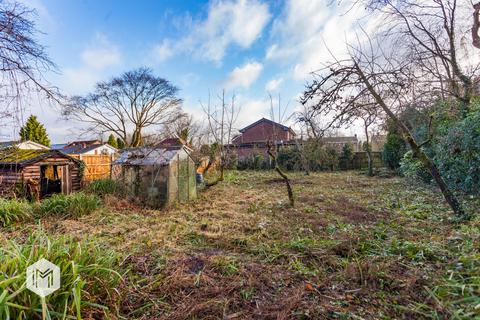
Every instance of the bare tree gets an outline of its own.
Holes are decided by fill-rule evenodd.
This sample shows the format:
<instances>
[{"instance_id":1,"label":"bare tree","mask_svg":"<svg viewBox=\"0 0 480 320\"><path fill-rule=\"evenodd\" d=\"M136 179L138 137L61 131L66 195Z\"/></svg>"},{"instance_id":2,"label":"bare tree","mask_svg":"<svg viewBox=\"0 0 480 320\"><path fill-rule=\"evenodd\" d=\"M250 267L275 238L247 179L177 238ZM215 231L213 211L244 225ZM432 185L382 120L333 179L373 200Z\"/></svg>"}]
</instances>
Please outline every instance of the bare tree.
<instances>
[{"instance_id":1,"label":"bare tree","mask_svg":"<svg viewBox=\"0 0 480 320\"><path fill-rule=\"evenodd\" d=\"M411 78L415 78L418 85L415 94L430 96L432 92L439 92L443 98L454 97L461 105L461 111L466 114L468 106L474 94L474 78L478 70L478 65L468 65L465 58L466 52L461 40L471 29L471 26L462 15L466 10L465 1L449 0L404 0L400 1L394 0L366 0L369 7L383 15L384 26L381 30L390 44L397 49L397 55L415 65L416 69L411 69Z\"/></svg>"},{"instance_id":2,"label":"bare tree","mask_svg":"<svg viewBox=\"0 0 480 320\"><path fill-rule=\"evenodd\" d=\"M379 108L376 106L374 101L372 102L363 102L358 106L356 111L352 116L356 118L361 119L363 125L365 137L365 144L363 147L367 155L368 171L368 176L373 176L373 161L371 140L369 131L374 124L378 122L379 114Z\"/></svg>"},{"instance_id":3,"label":"bare tree","mask_svg":"<svg viewBox=\"0 0 480 320\"><path fill-rule=\"evenodd\" d=\"M87 130L101 133L112 132L121 138L127 146L136 147L142 145L143 131L150 127L161 126L171 122L180 115L181 99L177 98L178 89L165 79L153 75L151 69L141 68L123 74L107 82L101 82L96 85L94 92L82 97L78 96L72 98L70 103L65 107L64 112L65 117L81 121L89 125Z\"/></svg>"},{"instance_id":4,"label":"bare tree","mask_svg":"<svg viewBox=\"0 0 480 320\"><path fill-rule=\"evenodd\" d=\"M267 152L274 166L274 169L283 180L286 187L290 205L294 207L294 196L293 191L289 177L282 171L278 164L278 158L279 138L276 131L276 125L272 125L273 130L272 141L269 139L267 142ZM279 94L277 107L278 117L277 122L281 124L285 121L285 115L288 105L282 108L280 95ZM275 115L276 113L274 109L273 97L269 93L270 103L270 114L272 121L275 121Z\"/></svg>"},{"instance_id":5,"label":"bare tree","mask_svg":"<svg viewBox=\"0 0 480 320\"><path fill-rule=\"evenodd\" d=\"M200 122L195 120L192 115L186 113L182 113L175 119L176 120L166 124L162 133L163 138L175 137L179 139L183 142L190 145L200 145L202 139L204 135L204 131Z\"/></svg>"},{"instance_id":6,"label":"bare tree","mask_svg":"<svg viewBox=\"0 0 480 320\"><path fill-rule=\"evenodd\" d=\"M7 1L0 1L0 70L1 74L0 91L0 116L5 120L6 117L17 117L22 108L22 104L19 100L27 96L32 93L39 93L45 95L47 99L52 99L56 102L61 102L61 96L57 88L50 86L44 78L44 74L49 71L56 71L56 66L49 58L44 47L36 41L36 37L38 33L33 20L35 13L34 11L17 2Z\"/></svg>"},{"instance_id":7,"label":"bare tree","mask_svg":"<svg viewBox=\"0 0 480 320\"><path fill-rule=\"evenodd\" d=\"M422 147L428 140L421 143L417 142L404 122L397 116L407 105L415 101L415 95L411 94L412 84L412 66L395 58L395 52L390 51L389 55L381 46L383 38L374 43L370 38L366 47L359 46L351 49L350 57L344 60L337 60L316 72L316 77L312 83L308 85L302 99L302 103L313 102L313 108L332 111L334 115L330 125L347 121L353 116L358 113L364 102L372 100L376 103L371 106L378 109L378 114L383 113L391 119L402 131L405 139L410 146L415 157L419 159L428 170L439 187L443 195L455 214L461 217L466 216L460 203L445 182L433 160L426 154Z\"/></svg>"},{"instance_id":8,"label":"bare tree","mask_svg":"<svg viewBox=\"0 0 480 320\"><path fill-rule=\"evenodd\" d=\"M220 176L213 182L210 184L215 184L219 181L224 181L224 172L228 157L231 154L230 147L233 137L233 132L240 110L236 103L236 96L233 95L228 103L225 98L225 90L223 90L221 95L217 96L219 104L212 105L210 95L209 93L208 101L206 106L201 103L202 108L207 118L207 132L214 144L214 150L210 154L209 164L205 171L207 171L211 164L215 162L216 158L219 157L220 167Z\"/></svg>"}]
</instances>

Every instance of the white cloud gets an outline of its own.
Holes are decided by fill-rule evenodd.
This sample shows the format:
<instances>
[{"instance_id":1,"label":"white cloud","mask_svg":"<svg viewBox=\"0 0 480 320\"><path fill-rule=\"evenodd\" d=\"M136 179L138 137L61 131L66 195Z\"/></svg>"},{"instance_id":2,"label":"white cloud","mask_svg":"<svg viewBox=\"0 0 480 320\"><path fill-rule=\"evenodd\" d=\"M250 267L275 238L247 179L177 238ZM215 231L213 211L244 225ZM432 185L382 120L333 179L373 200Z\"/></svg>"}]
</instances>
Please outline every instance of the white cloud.
<instances>
[{"instance_id":1,"label":"white cloud","mask_svg":"<svg viewBox=\"0 0 480 320\"><path fill-rule=\"evenodd\" d=\"M247 88L251 86L256 80L260 74L263 69L263 64L253 61L245 64L239 67L235 67L233 71L228 75L225 81L225 87L230 89L240 87Z\"/></svg>"},{"instance_id":2,"label":"white cloud","mask_svg":"<svg viewBox=\"0 0 480 320\"><path fill-rule=\"evenodd\" d=\"M103 79L106 73L113 68L119 66L122 62L122 56L118 47L107 39L107 37L101 34L97 34L92 41L80 54L81 65L77 67L68 67L64 69L62 83L63 81L63 89L69 94L82 94L92 89L95 83Z\"/></svg>"},{"instance_id":3,"label":"white cloud","mask_svg":"<svg viewBox=\"0 0 480 320\"><path fill-rule=\"evenodd\" d=\"M105 36L101 34L97 34L94 41L92 45L88 46L81 54L81 58L84 64L89 68L98 70L102 70L109 67L117 65L121 62L121 55L119 50L117 46L111 43Z\"/></svg>"},{"instance_id":4,"label":"white cloud","mask_svg":"<svg viewBox=\"0 0 480 320\"><path fill-rule=\"evenodd\" d=\"M236 124L237 124L238 129L242 128L264 117L269 118L270 108L270 101L267 99L247 99L243 97L239 97L237 104L241 106L241 110Z\"/></svg>"},{"instance_id":5,"label":"white cloud","mask_svg":"<svg viewBox=\"0 0 480 320\"><path fill-rule=\"evenodd\" d=\"M365 16L365 11L358 6L352 6L347 0L340 5L329 5L329 1L290 0L286 3L281 15L274 20L271 32L272 44L267 48L265 58L269 60L291 65L293 78L297 80L305 80L310 72L317 70L325 63L332 60L332 54L338 57L347 54L347 47L346 43L355 39L359 24Z\"/></svg>"},{"instance_id":6,"label":"white cloud","mask_svg":"<svg viewBox=\"0 0 480 320\"><path fill-rule=\"evenodd\" d=\"M167 39L162 41L162 43L155 45L153 49L153 56L155 60L159 63L163 62L163 61L167 60L174 55L175 51L174 47L170 40Z\"/></svg>"},{"instance_id":7,"label":"white cloud","mask_svg":"<svg viewBox=\"0 0 480 320\"><path fill-rule=\"evenodd\" d=\"M269 11L268 5L255 0L214 1L212 0L209 5L206 20L195 20L188 24L188 34L180 39L174 40L169 40L168 46L165 46L165 40L161 44L154 47L154 52L161 48L160 52L156 52L160 57L167 58L171 57L174 52L180 52L192 54L204 60L220 63L229 47L235 45L243 49L248 49L259 37L270 19L271 15Z\"/></svg>"},{"instance_id":8,"label":"white cloud","mask_svg":"<svg viewBox=\"0 0 480 320\"><path fill-rule=\"evenodd\" d=\"M266 83L265 90L270 92L278 90L279 86L283 83L284 79L280 77L281 78L272 79Z\"/></svg>"},{"instance_id":9,"label":"white cloud","mask_svg":"<svg viewBox=\"0 0 480 320\"><path fill-rule=\"evenodd\" d=\"M28 8L34 10L36 15L35 19L36 27L43 32L49 33L54 31L58 27L56 21L53 17L45 5L42 0L20 0L19 2Z\"/></svg>"}]
</instances>

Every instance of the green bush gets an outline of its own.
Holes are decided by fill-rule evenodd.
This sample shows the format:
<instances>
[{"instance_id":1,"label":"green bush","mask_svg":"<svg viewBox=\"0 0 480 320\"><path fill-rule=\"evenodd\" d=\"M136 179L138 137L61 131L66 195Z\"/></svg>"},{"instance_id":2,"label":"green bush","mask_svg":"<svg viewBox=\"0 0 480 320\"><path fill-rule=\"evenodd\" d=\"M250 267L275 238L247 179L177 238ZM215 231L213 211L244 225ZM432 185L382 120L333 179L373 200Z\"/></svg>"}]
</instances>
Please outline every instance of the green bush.
<instances>
[{"instance_id":1,"label":"green bush","mask_svg":"<svg viewBox=\"0 0 480 320\"><path fill-rule=\"evenodd\" d=\"M19 243L10 241L0 249L0 273L4 279L0 281L0 319L42 319L42 312L47 315L43 319L81 319L83 315L86 318L105 318L110 306L116 308L116 289L121 279L120 274L113 270L119 260L116 253L100 247L94 242L79 242L73 239L62 237L55 239L50 239L42 232L35 232L25 242ZM39 296L28 290L25 286L26 268L41 258L45 258L59 267L61 271L61 285L60 289L47 296L44 304Z\"/></svg>"},{"instance_id":2,"label":"green bush","mask_svg":"<svg viewBox=\"0 0 480 320\"><path fill-rule=\"evenodd\" d=\"M343 169L347 170L352 168L352 163L355 153L354 153L352 144L348 143L347 143L342 147L342 152L339 159L339 164L341 169Z\"/></svg>"},{"instance_id":3,"label":"green bush","mask_svg":"<svg viewBox=\"0 0 480 320\"><path fill-rule=\"evenodd\" d=\"M431 183L432 179L431 175L423 165L420 160L416 159L413 155L413 151L408 151L401 160L400 165L400 170L403 175L408 178L414 180L419 179L425 183Z\"/></svg>"},{"instance_id":4,"label":"green bush","mask_svg":"<svg viewBox=\"0 0 480 320\"><path fill-rule=\"evenodd\" d=\"M32 206L27 201L14 199L6 199L0 198L0 225L4 227L16 222L24 220L31 216L32 212Z\"/></svg>"},{"instance_id":5,"label":"green bush","mask_svg":"<svg viewBox=\"0 0 480 320\"><path fill-rule=\"evenodd\" d=\"M446 181L452 188L471 194L480 194L480 188L480 103L477 103L466 117L460 121L444 125L440 130L445 132L439 136L432 150L434 154L434 159Z\"/></svg>"},{"instance_id":6,"label":"green bush","mask_svg":"<svg viewBox=\"0 0 480 320\"><path fill-rule=\"evenodd\" d=\"M393 124L388 123L388 131L382 154L382 158L386 166L392 170L396 170L400 168L400 162L407 151L407 146L400 133L398 128Z\"/></svg>"},{"instance_id":7,"label":"green bush","mask_svg":"<svg viewBox=\"0 0 480 320\"><path fill-rule=\"evenodd\" d=\"M77 218L87 214L89 214L96 210L100 204L100 199L95 195L81 192L66 195L62 194L57 194L53 195L49 198L43 200L36 209L38 216L52 216L50 215L65 217L72 217Z\"/></svg>"},{"instance_id":8,"label":"green bush","mask_svg":"<svg viewBox=\"0 0 480 320\"><path fill-rule=\"evenodd\" d=\"M279 149L279 150L277 158L278 164L281 168L289 171L300 170L302 169L300 152L297 147L283 147Z\"/></svg>"},{"instance_id":9,"label":"green bush","mask_svg":"<svg viewBox=\"0 0 480 320\"><path fill-rule=\"evenodd\" d=\"M95 194L102 197L109 194L113 194L119 191L120 190L119 185L117 182L111 179L102 179L100 180L92 181L88 186L86 189L87 192Z\"/></svg>"}]
</instances>

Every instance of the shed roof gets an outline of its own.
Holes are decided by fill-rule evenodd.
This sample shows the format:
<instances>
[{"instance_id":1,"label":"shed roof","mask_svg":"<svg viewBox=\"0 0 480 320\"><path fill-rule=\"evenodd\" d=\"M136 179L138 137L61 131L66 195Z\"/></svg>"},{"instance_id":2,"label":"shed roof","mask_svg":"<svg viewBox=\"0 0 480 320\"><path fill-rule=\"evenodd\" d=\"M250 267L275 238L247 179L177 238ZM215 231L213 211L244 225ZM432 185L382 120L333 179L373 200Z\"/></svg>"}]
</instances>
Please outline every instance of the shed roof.
<instances>
[{"instance_id":1,"label":"shed roof","mask_svg":"<svg viewBox=\"0 0 480 320\"><path fill-rule=\"evenodd\" d=\"M46 158L54 156L61 157L72 160L76 162L80 161L69 156L64 154L57 150L38 150L20 149L12 147L6 149L0 150L0 166L11 166L9 165L25 166L36 162Z\"/></svg>"},{"instance_id":2,"label":"shed roof","mask_svg":"<svg viewBox=\"0 0 480 320\"><path fill-rule=\"evenodd\" d=\"M158 148L150 148L144 147L127 149L120 154L119 158L115 160L112 164L121 165L145 166L152 165L168 165L180 151L185 151L183 147L179 146L180 147Z\"/></svg>"}]
</instances>

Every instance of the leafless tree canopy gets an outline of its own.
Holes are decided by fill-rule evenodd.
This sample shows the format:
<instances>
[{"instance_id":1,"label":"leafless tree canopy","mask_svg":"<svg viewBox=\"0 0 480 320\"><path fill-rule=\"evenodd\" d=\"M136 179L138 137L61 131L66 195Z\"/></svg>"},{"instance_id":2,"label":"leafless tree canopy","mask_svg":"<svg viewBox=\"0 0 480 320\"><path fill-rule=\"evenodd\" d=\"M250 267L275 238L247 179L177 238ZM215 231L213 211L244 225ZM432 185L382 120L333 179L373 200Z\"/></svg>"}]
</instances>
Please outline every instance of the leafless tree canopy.
<instances>
[{"instance_id":1,"label":"leafless tree canopy","mask_svg":"<svg viewBox=\"0 0 480 320\"><path fill-rule=\"evenodd\" d=\"M347 124L354 119L372 115L390 118L401 130L414 155L429 171L455 214L464 218L465 213L459 201L448 187L435 164L421 147L431 139L421 142L416 141L406 124L399 118L399 114L409 107L420 109L440 101L448 101L453 111L458 111L459 116L464 116L475 93L475 77L478 71L477 67L466 66L460 62L461 47L457 39L457 4L456 0L404 1L370 1L374 10L378 10L387 15L387 27L378 34L368 34L365 30L357 39L357 44L349 47L349 57L343 60L333 58L333 62L318 70L314 75L314 79L306 88L302 101L306 109L300 120L307 122L316 117L330 115L331 119L327 123L327 128L340 124Z\"/></svg>"},{"instance_id":2,"label":"leafless tree canopy","mask_svg":"<svg viewBox=\"0 0 480 320\"><path fill-rule=\"evenodd\" d=\"M56 69L55 65L49 58L43 46L38 43L35 37L38 33L35 27L33 20L35 12L16 2L4 1L0 1L0 69L1 73L0 92L0 116L4 117L15 116L19 109L19 100L20 98L33 92L39 92L45 94L47 98L52 98L58 102L60 97L56 88L50 87L44 79L43 74L48 71Z\"/></svg>"},{"instance_id":3,"label":"leafless tree canopy","mask_svg":"<svg viewBox=\"0 0 480 320\"><path fill-rule=\"evenodd\" d=\"M235 95L232 95L228 102L225 97L225 90L223 90L221 95L216 96L219 103L212 103L210 94L206 106L201 103L204 112L207 119L207 133L209 140L214 142L217 147L215 153L210 155L210 163L214 162L216 157L220 157L220 176L217 181L223 181L225 168L229 151L229 147L232 140L236 122L240 112L240 108L236 103L236 99Z\"/></svg>"},{"instance_id":4,"label":"leafless tree canopy","mask_svg":"<svg viewBox=\"0 0 480 320\"><path fill-rule=\"evenodd\" d=\"M122 74L107 82L99 82L93 92L83 97L79 96L73 97L68 105L64 110L64 115L68 118L73 118L89 124L88 130L102 133L113 132L125 142L127 146L136 147L142 145L142 137L144 130L151 127L164 125L172 121L180 115L181 100L176 96L178 89L165 79L153 75L150 69L142 68Z\"/></svg>"},{"instance_id":5,"label":"leafless tree canopy","mask_svg":"<svg viewBox=\"0 0 480 320\"><path fill-rule=\"evenodd\" d=\"M431 0L427 1L419 0L369 0L367 5L375 11L381 13L385 24L381 31L390 44L397 51L397 55L415 65L411 77L416 77L416 82L427 87L426 92L433 90L441 93L443 100L451 96L467 105L474 94L475 84L474 76L478 71L478 64L468 64L468 53L465 40L468 36L472 27L471 23L466 19L471 11L471 6L467 0ZM424 94L419 90L418 95Z\"/></svg>"},{"instance_id":6,"label":"leafless tree canopy","mask_svg":"<svg viewBox=\"0 0 480 320\"><path fill-rule=\"evenodd\" d=\"M181 139L184 142L196 147L200 147L203 138L205 134L202 126L200 122L195 120L192 115L186 113L182 113L173 121L165 125L163 132L163 138L171 138L173 137Z\"/></svg>"}]
</instances>

